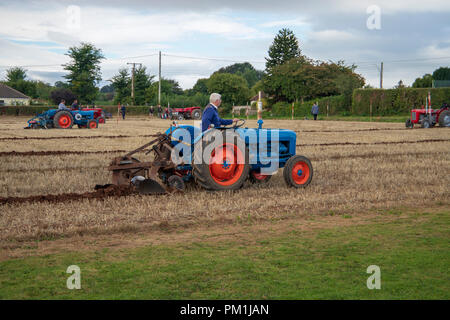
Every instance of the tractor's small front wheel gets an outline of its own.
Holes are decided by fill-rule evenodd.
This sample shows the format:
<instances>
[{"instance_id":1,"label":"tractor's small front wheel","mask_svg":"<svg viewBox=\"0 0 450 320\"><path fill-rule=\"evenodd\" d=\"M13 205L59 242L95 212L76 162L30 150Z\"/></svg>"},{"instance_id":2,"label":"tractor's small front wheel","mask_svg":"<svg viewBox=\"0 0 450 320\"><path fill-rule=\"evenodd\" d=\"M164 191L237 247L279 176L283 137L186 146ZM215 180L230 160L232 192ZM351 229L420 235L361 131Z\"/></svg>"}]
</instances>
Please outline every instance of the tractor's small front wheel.
<instances>
[{"instance_id":1,"label":"tractor's small front wheel","mask_svg":"<svg viewBox=\"0 0 450 320\"><path fill-rule=\"evenodd\" d=\"M295 155L288 159L285 165L283 173L284 178L287 185L291 187L300 188L305 187L309 185L312 179L313 175L313 168L311 163L309 159L303 156Z\"/></svg>"},{"instance_id":2,"label":"tractor's small front wheel","mask_svg":"<svg viewBox=\"0 0 450 320\"><path fill-rule=\"evenodd\" d=\"M169 177L167 181L168 186L176 190L180 191L184 191L185 187L185 183L181 176L173 175Z\"/></svg>"},{"instance_id":3,"label":"tractor's small front wheel","mask_svg":"<svg viewBox=\"0 0 450 320\"><path fill-rule=\"evenodd\" d=\"M87 128L91 129L95 129L98 128L98 124L96 120L90 119L92 120L89 120L87 124Z\"/></svg>"}]
</instances>

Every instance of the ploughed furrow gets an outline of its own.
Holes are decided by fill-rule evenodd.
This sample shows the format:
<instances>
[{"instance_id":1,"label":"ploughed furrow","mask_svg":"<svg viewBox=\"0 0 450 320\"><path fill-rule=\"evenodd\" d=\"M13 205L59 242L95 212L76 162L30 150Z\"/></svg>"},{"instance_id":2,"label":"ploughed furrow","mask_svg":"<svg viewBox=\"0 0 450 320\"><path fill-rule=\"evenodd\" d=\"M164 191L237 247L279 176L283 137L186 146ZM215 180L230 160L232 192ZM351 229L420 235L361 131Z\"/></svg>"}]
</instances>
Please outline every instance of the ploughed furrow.
<instances>
[{"instance_id":1,"label":"ploughed furrow","mask_svg":"<svg viewBox=\"0 0 450 320\"><path fill-rule=\"evenodd\" d=\"M146 135L123 135L101 136L62 136L40 137L4 137L0 138L0 141L13 141L20 140L18 141L25 140L55 140L62 139L60 140L75 139L107 139L128 138L153 137L157 136L153 134L150 134Z\"/></svg>"},{"instance_id":2,"label":"ploughed furrow","mask_svg":"<svg viewBox=\"0 0 450 320\"><path fill-rule=\"evenodd\" d=\"M23 168L15 169L17 168L9 169L4 169L4 170L0 168L0 172L3 173L21 173L25 171L42 172L50 172L61 171L82 170L88 170L103 169L107 169L107 166L78 166L74 167L65 167L57 168L59 167L51 168L35 168L21 169Z\"/></svg>"},{"instance_id":3,"label":"ploughed furrow","mask_svg":"<svg viewBox=\"0 0 450 320\"><path fill-rule=\"evenodd\" d=\"M401 130L402 131L407 130L407 128L368 128L364 129L358 129L338 130L297 130L294 132L299 133L342 133L361 132L382 131L397 131Z\"/></svg>"},{"instance_id":4,"label":"ploughed furrow","mask_svg":"<svg viewBox=\"0 0 450 320\"><path fill-rule=\"evenodd\" d=\"M450 142L450 139L425 139L427 140L407 141L391 141L369 142L338 142L328 143L306 144L299 144L295 145L298 147L313 146L330 146L351 145L375 145L396 144L409 144L420 143L441 142Z\"/></svg>"},{"instance_id":5,"label":"ploughed furrow","mask_svg":"<svg viewBox=\"0 0 450 320\"><path fill-rule=\"evenodd\" d=\"M46 202L55 203L62 202L85 199L102 199L108 197L117 197L126 196L134 194L138 194L133 186L120 186L112 185L104 189L100 189L93 192L77 193L69 193L53 195L49 194L45 195L40 195L25 197L0 197L0 205L13 204L23 203L28 202Z\"/></svg>"},{"instance_id":6,"label":"ploughed furrow","mask_svg":"<svg viewBox=\"0 0 450 320\"><path fill-rule=\"evenodd\" d=\"M39 156L60 155L74 155L93 154L114 153L122 153L127 151L125 150L120 150L98 151L70 151L56 150L54 151L32 151L18 152L14 151L6 152L0 152L0 157L11 156Z\"/></svg>"}]
</instances>

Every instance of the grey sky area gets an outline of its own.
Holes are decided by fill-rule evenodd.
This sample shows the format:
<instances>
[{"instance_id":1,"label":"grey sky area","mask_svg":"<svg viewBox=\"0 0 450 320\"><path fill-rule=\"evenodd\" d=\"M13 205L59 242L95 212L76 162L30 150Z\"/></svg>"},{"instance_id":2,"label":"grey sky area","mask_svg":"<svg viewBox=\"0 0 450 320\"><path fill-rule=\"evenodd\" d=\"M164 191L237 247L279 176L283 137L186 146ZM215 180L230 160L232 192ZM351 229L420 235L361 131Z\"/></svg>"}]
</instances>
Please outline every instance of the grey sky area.
<instances>
[{"instance_id":1,"label":"grey sky area","mask_svg":"<svg viewBox=\"0 0 450 320\"><path fill-rule=\"evenodd\" d=\"M340 60L358 65L358 70L372 86L379 86L379 64L384 61L384 87L393 87L400 79L410 86L414 79L439 67L450 65L450 1L307 1L181 1L0 1L0 79L4 77L6 68L13 66L26 66L30 78L37 79L52 83L62 79L64 71L60 65L69 59L64 54L68 48L82 41L90 42L102 49L107 59L102 63L103 85L128 62L138 62L144 64L152 74L157 74L157 51L163 51L163 76L178 80L183 88L190 88L198 78L205 77L219 68L236 62L249 61L258 69L264 69L264 58L275 35L280 28L287 27L294 31L300 42L302 52L311 58L336 61ZM379 26L374 28L374 13ZM372 27L368 28L368 19Z\"/></svg>"}]
</instances>

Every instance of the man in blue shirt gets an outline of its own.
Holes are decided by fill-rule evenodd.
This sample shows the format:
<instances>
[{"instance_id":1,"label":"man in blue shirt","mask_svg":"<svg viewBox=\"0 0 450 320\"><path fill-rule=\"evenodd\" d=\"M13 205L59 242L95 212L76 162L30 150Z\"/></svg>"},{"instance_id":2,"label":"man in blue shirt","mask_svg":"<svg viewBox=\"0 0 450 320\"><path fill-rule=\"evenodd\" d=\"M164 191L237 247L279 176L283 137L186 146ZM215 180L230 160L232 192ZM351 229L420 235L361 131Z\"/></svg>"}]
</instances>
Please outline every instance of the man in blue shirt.
<instances>
[{"instance_id":1,"label":"man in blue shirt","mask_svg":"<svg viewBox=\"0 0 450 320\"><path fill-rule=\"evenodd\" d=\"M203 112L202 119L202 132L207 130L213 125L217 128L225 125L229 125L233 123L238 121L238 119L229 120L225 119L221 119L218 113L218 108L221 104L221 95L217 93L212 93L210 96L210 103L206 107Z\"/></svg>"},{"instance_id":2,"label":"man in blue shirt","mask_svg":"<svg viewBox=\"0 0 450 320\"><path fill-rule=\"evenodd\" d=\"M319 107L317 102L315 103L314 103L312 107L311 112L314 117L314 120L316 120L319 113Z\"/></svg>"}]
</instances>

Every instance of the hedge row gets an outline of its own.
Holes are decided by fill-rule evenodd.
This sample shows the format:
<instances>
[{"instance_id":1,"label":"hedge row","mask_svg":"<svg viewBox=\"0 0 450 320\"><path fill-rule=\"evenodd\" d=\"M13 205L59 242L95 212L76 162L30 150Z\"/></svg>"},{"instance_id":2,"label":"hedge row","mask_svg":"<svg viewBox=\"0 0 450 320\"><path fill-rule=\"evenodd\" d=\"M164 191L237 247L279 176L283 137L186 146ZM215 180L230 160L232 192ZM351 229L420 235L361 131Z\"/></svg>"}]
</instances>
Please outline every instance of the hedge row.
<instances>
[{"instance_id":1,"label":"hedge row","mask_svg":"<svg viewBox=\"0 0 450 320\"><path fill-rule=\"evenodd\" d=\"M25 116L34 116L40 113L42 113L50 109L55 109L55 106L0 106L0 115ZM143 106L135 106L126 108L127 114L132 115L139 115L148 114L149 110L149 107ZM113 116L117 115L117 106L97 106L102 108L105 111L110 112Z\"/></svg>"},{"instance_id":2,"label":"hedge row","mask_svg":"<svg viewBox=\"0 0 450 320\"><path fill-rule=\"evenodd\" d=\"M341 114L345 113L345 99L343 95L336 96L332 96L313 100L309 101L294 103L294 117L303 117L311 115L311 109L314 102L318 102L319 108L319 113L326 115L327 113L327 105L328 107L328 114L331 115ZM292 111L292 103L279 102L272 106L272 114L275 116L291 117Z\"/></svg>"},{"instance_id":3,"label":"hedge row","mask_svg":"<svg viewBox=\"0 0 450 320\"><path fill-rule=\"evenodd\" d=\"M356 115L370 115L370 105L372 105L372 115L377 116L392 115L409 113L411 109L420 107L424 105L429 91L431 94L431 105L435 108L439 108L445 102L450 104L450 88L401 88L399 89L357 89L353 91L351 114Z\"/></svg>"}]
</instances>

